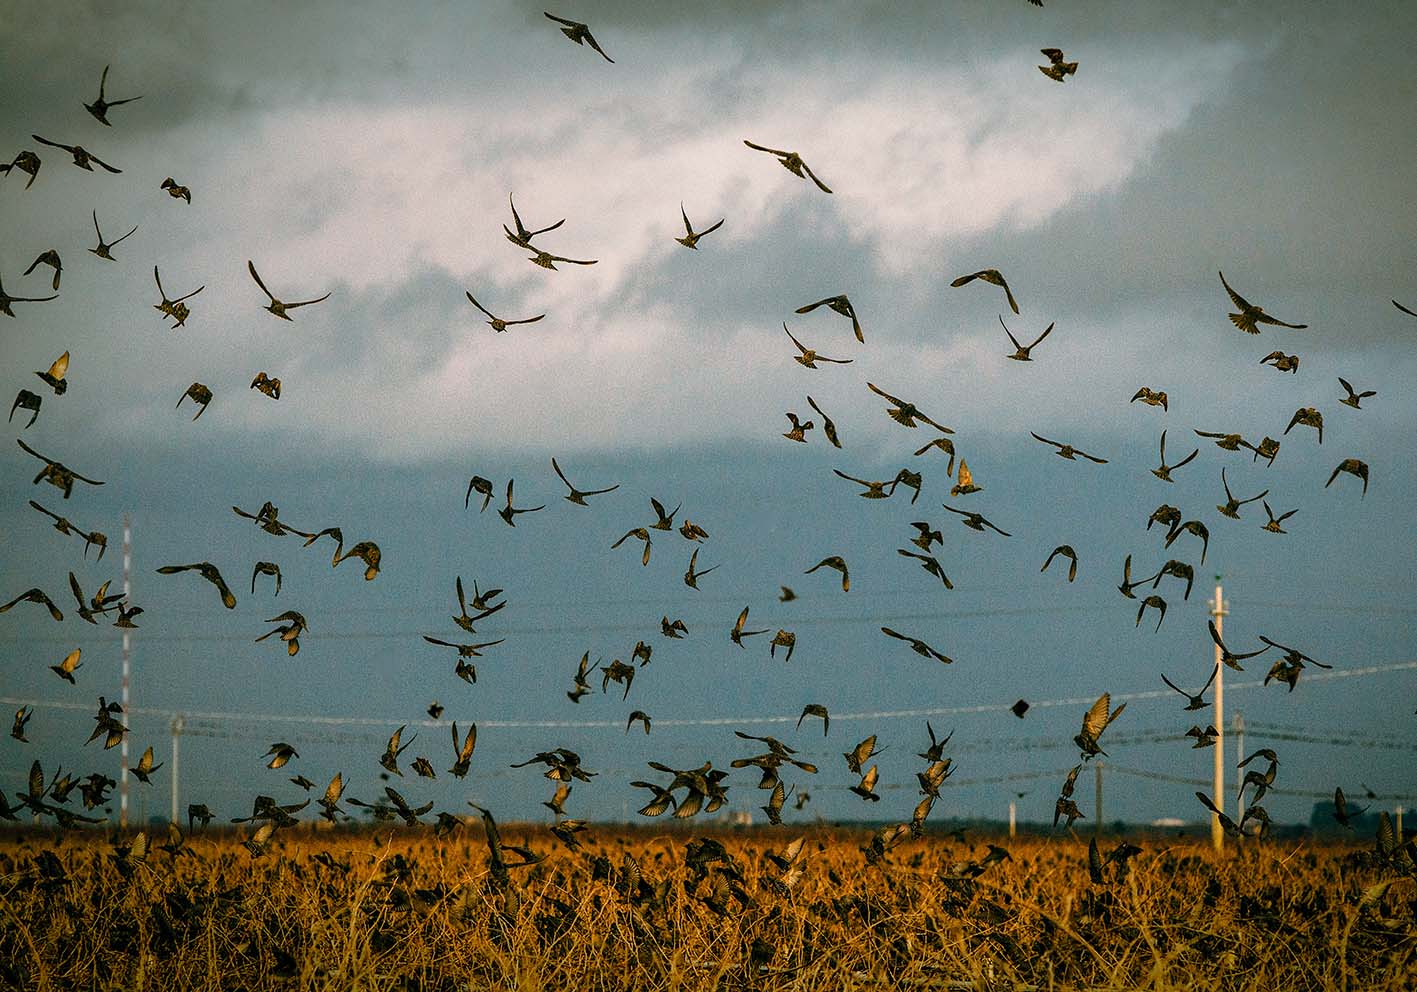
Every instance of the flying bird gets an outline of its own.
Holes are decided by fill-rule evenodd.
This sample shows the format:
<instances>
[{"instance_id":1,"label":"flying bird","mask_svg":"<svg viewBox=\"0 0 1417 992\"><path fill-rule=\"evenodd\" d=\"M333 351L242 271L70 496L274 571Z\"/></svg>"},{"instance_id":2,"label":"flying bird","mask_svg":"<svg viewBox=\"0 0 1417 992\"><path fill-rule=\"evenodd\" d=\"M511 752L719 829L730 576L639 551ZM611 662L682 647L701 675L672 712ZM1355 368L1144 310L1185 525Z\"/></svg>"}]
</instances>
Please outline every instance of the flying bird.
<instances>
[{"instance_id":1,"label":"flying bird","mask_svg":"<svg viewBox=\"0 0 1417 992\"><path fill-rule=\"evenodd\" d=\"M1061 443L1044 438L1031 431L1029 433L1037 440L1058 449L1056 453L1061 457L1070 460L1075 460L1079 456L1099 464L1106 464L1108 460L1094 456L1075 448L1070 444Z\"/></svg>"},{"instance_id":2,"label":"flying bird","mask_svg":"<svg viewBox=\"0 0 1417 992\"><path fill-rule=\"evenodd\" d=\"M583 506L588 506L584 497L612 492L619 488L619 483L608 488L586 491L579 490L568 481L553 455L551 459L553 470L570 491L564 498L568 501Z\"/></svg>"},{"instance_id":3,"label":"flying bird","mask_svg":"<svg viewBox=\"0 0 1417 992\"><path fill-rule=\"evenodd\" d=\"M99 244L94 248L87 249L88 251L103 259L111 261L115 260L111 254L111 249L132 235L138 228L137 224L124 235L110 243L105 241L98 223L95 209L93 213L93 221Z\"/></svg>"},{"instance_id":4,"label":"flying bird","mask_svg":"<svg viewBox=\"0 0 1417 992\"><path fill-rule=\"evenodd\" d=\"M293 320L287 315L287 311L300 307L319 303L328 299L331 293L326 294L320 298L291 303L286 303L276 298L267 288L256 270L252 261L248 259L248 270L256 283L269 298L270 302L264 309L280 319Z\"/></svg>"},{"instance_id":5,"label":"flying bird","mask_svg":"<svg viewBox=\"0 0 1417 992\"><path fill-rule=\"evenodd\" d=\"M1064 82L1067 75L1075 74L1078 66L1077 62L1065 62L1063 50L1056 48L1044 48L1039 51L1051 62L1046 66L1038 66L1039 70L1046 76L1060 83Z\"/></svg>"},{"instance_id":6,"label":"flying bird","mask_svg":"<svg viewBox=\"0 0 1417 992\"><path fill-rule=\"evenodd\" d=\"M1077 572L1078 562L1076 553L1070 545L1060 545L1051 552L1041 568L1040 572L1046 571L1055 557L1061 555L1069 560L1070 564L1067 579L1070 583L1074 581Z\"/></svg>"},{"instance_id":7,"label":"flying bird","mask_svg":"<svg viewBox=\"0 0 1417 992\"><path fill-rule=\"evenodd\" d=\"M505 320L494 315L479 303L470 292L465 291L466 298L479 310L489 318L487 322L496 332L504 332L508 326L534 323L543 319L547 315L544 313L531 318L511 320Z\"/></svg>"},{"instance_id":8,"label":"flying bird","mask_svg":"<svg viewBox=\"0 0 1417 992\"><path fill-rule=\"evenodd\" d=\"M110 65L105 65L100 82L100 90L98 96L93 103L84 104L85 109L102 124L112 127L106 115L110 108L133 102L143 97L141 95L133 97L110 101L105 99L106 78L110 69Z\"/></svg>"},{"instance_id":9,"label":"flying bird","mask_svg":"<svg viewBox=\"0 0 1417 992\"><path fill-rule=\"evenodd\" d=\"M938 651L922 640L908 635L902 634L888 627L884 626L880 628L883 634L889 637L907 642L913 651L923 657L932 658L944 664L953 664L953 659Z\"/></svg>"},{"instance_id":10,"label":"flying bird","mask_svg":"<svg viewBox=\"0 0 1417 992\"><path fill-rule=\"evenodd\" d=\"M1298 512L1298 508L1286 512L1276 517L1266 501L1262 501L1262 505L1267 513L1268 520L1262 529L1272 533L1283 534L1288 533L1280 527L1284 520Z\"/></svg>"},{"instance_id":11,"label":"flying bird","mask_svg":"<svg viewBox=\"0 0 1417 992\"><path fill-rule=\"evenodd\" d=\"M0 171L7 175L15 168L31 176L24 189L28 190L35 180L42 163L37 154L28 150L21 150L9 164L0 163ZM1403 309L1399 304L1399 309Z\"/></svg>"},{"instance_id":12,"label":"flying bird","mask_svg":"<svg viewBox=\"0 0 1417 992\"><path fill-rule=\"evenodd\" d=\"M43 399L37 394L25 389L20 389L17 393L8 419L12 421L16 409L31 411L31 416L23 429L27 429L34 424L38 416Z\"/></svg>"},{"instance_id":13,"label":"flying bird","mask_svg":"<svg viewBox=\"0 0 1417 992\"><path fill-rule=\"evenodd\" d=\"M1331 474L1325 488L1332 484L1340 473L1350 474L1362 480L1363 484L1362 495L1365 497L1369 479L1369 469L1367 464L1361 460L1354 458L1346 458L1340 462Z\"/></svg>"},{"instance_id":14,"label":"flying bird","mask_svg":"<svg viewBox=\"0 0 1417 992\"><path fill-rule=\"evenodd\" d=\"M190 398L199 409L192 419L197 419L204 413L212 399L212 393L209 387L199 382L193 382L179 399L177 407L184 401Z\"/></svg>"},{"instance_id":15,"label":"flying bird","mask_svg":"<svg viewBox=\"0 0 1417 992\"><path fill-rule=\"evenodd\" d=\"M1010 533L1004 532L981 514L976 512L959 510L945 503L942 508L966 518L960 522L965 526L981 532L987 527L1006 537L1011 537Z\"/></svg>"},{"instance_id":16,"label":"flying bird","mask_svg":"<svg viewBox=\"0 0 1417 992\"><path fill-rule=\"evenodd\" d=\"M1006 356L1010 359L1022 362L1032 361L1030 356L1031 350L1043 341L1052 331L1055 325L1051 322L1039 337L1027 346L1021 345L1004 323L1000 314L999 320L1015 349L1012 355Z\"/></svg>"},{"instance_id":17,"label":"flying bird","mask_svg":"<svg viewBox=\"0 0 1417 992\"><path fill-rule=\"evenodd\" d=\"M80 146L76 145L72 146L48 140L32 133L32 138L44 144L64 150L70 153L76 166L92 173L92 164L97 164L110 173L119 174L122 170L110 165Z\"/></svg>"},{"instance_id":18,"label":"flying bird","mask_svg":"<svg viewBox=\"0 0 1417 992\"><path fill-rule=\"evenodd\" d=\"M1300 356L1287 354L1281 351L1277 350L1270 353L1260 360L1260 364L1269 364L1278 371L1296 374L1301 364Z\"/></svg>"},{"instance_id":19,"label":"flying bird","mask_svg":"<svg viewBox=\"0 0 1417 992\"><path fill-rule=\"evenodd\" d=\"M39 298L14 297L7 294L4 290L2 281L0 281L0 312L13 318L16 316L12 309L11 304L18 302L46 302L57 298L57 294L49 297Z\"/></svg>"},{"instance_id":20,"label":"flying bird","mask_svg":"<svg viewBox=\"0 0 1417 992\"><path fill-rule=\"evenodd\" d=\"M1308 426L1317 430L1319 443L1322 444L1323 432L1323 420L1321 412L1311 406L1297 409L1285 430L1285 436L1295 425Z\"/></svg>"},{"instance_id":21,"label":"flying bird","mask_svg":"<svg viewBox=\"0 0 1417 992\"><path fill-rule=\"evenodd\" d=\"M721 227L724 222L724 218L704 230L695 233L681 200L681 213L686 231L686 236L674 239L686 248L697 250L700 239Z\"/></svg>"},{"instance_id":22,"label":"flying bird","mask_svg":"<svg viewBox=\"0 0 1417 992\"><path fill-rule=\"evenodd\" d=\"M65 377L70 363L70 354L67 350L53 362L47 371L34 373L51 388L56 396L62 395L67 391L68 383Z\"/></svg>"},{"instance_id":23,"label":"flying bird","mask_svg":"<svg viewBox=\"0 0 1417 992\"><path fill-rule=\"evenodd\" d=\"M611 545L611 550L616 549L629 538L633 537L644 542L644 547L642 557L642 565L647 566L651 555L652 540L646 527L635 527L628 531Z\"/></svg>"},{"instance_id":24,"label":"flying bird","mask_svg":"<svg viewBox=\"0 0 1417 992\"><path fill-rule=\"evenodd\" d=\"M52 284L52 289L57 292L60 287L63 266L61 258L56 249L49 249L39 254L22 275L27 276L37 267L42 264L47 265L53 269Z\"/></svg>"},{"instance_id":25,"label":"flying bird","mask_svg":"<svg viewBox=\"0 0 1417 992\"><path fill-rule=\"evenodd\" d=\"M786 412L785 416L789 419L791 426L789 432L784 432L782 436L789 440L801 443L806 443L805 432L814 428L814 422L810 420L803 422L794 412Z\"/></svg>"},{"instance_id":26,"label":"flying bird","mask_svg":"<svg viewBox=\"0 0 1417 992\"><path fill-rule=\"evenodd\" d=\"M525 227L514 205L513 194L509 193L509 201L516 229L515 234L503 224L504 232L508 240L519 247L532 249L531 241L537 235L557 229L565 223L565 218L545 227L531 231Z\"/></svg>"},{"instance_id":27,"label":"flying bird","mask_svg":"<svg viewBox=\"0 0 1417 992\"><path fill-rule=\"evenodd\" d=\"M744 144L750 148L777 156L779 164L800 178L809 179L821 190L826 193L831 194L832 190L828 187L816 176L797 152L778 150L757 144L745 139Z\"/></svg>"},{"instance_id":28,"label":"flying bird","mask_svg":"<svg viewBox=\"0 0 1417 992\"><path fill-rule=\"evenodd\" d=\"M1401 304L1394 299L1391 301L1396 308L1402 312L1414 317L1417 317L1417 313Z\"/></svg>"},{"instance_id":29,"label":"flying bird","mask_svg":"<svg viewBox=\"0 0 1417 992\"><path fill-rule=\"evenodd\" d=\"M912 403L896 398L867 381L868 389L885 399L893 406L887 410L888 415L899 424L909 428L915 428L918 421L928 424L944 434L951 434L955 433L952 429L942 426L925 415Z\"/></svg>"},{"instance_id":30,"label":"flying bird","mask_svg":"<svg viewBox=\"0 0 1417 992\"><path fill-rule=\"evenodd\" d=\"M809 369L817 369L815 362L819 361L837 364L848 364L854 361L853 359L838 359L822 356L816 351L803 345L791 332L784 321L783 326L785 331L799 351L799 355L793 356L793 360Z\"/></svg>"},{"instance_id":31,"label":"flying bird","mask_svg":"<svg viewBox=\"0 0 1417 992\"><path fill-rule=\"evenodd\" d=\"M795 309L796 314L806 314L821 306L825 305L833 311L851 320L854 334L859 343L864 343L864 338L858 318L850 301L846 295L835 295Z\"/></svg>"},{"instance_id":32,"label":"flying bird","mask_svg":"<svg viewBox=\"0 0 1417 992\"><path fill-rule=\"evenodd\" d=\"M1309 325L1286 323L1267 314L1262 307L1250 303L1238 294L1226 281L1222 271L1218 273L1225 289L1240 312L1228 314L1230 320L1235 327L1249 334L1260 334L1257 324L1261 323L1295 329L1304 329Z\"/></svg>"},{"instance_id":33,"label":"flying bird","mask_svg":"<svg viewBox=\"0 0 1417 992\"><path fill-rule=\"evenodd\" d=\"M48 482L61 490L65 499L70 498L74 483L80 481L97 486L105 485L103 482L86 477L70 469L62 463L48 458L42 455L30 447L21 439L16 439L18 444L23 450L46 463L46 467L39 472L33 480L32 484L37 484L42 481Z\"/></svg>"},{"instance_id":34,"label":"flying bird","mask_svg":"<svg viewBox=\"0 0 1417 992\"><path fill-rule=\"evenodd\" d=\"M55 672L58 676L73 685L77 684L73 674L78 667L82 667L81 659L81 649L77 648L72 651L57 665L49 666L50 670Z\"/></svg>"},{"instance_id":35,"label":"flying bird","mask_svg":"<svg viewBox=\"0 0 1417 992\"><path fill-rule=\"evenodd\" d=\"M1167 432L1163 430L1160 440L1160 459L1161 463L1159 467L1151 470L1152 474L1163 481L1170 483L1175 481L1171 478L1171 472L1187 464L1198 456L1198 448L1179 462L1173 465L1168 465L1166 461L1165 446Z\"/></svg>"},{"instance_id":36,"label":"flying bird","mask_svg":"<svg viewBox=\"0 0 1417 992\"><path fill-rule=\"evenodd\" d=\"M176 574L187 571L195 571L201 577L216 587L225 608L234 610L236 606L236 598L228 587L216 566L206 561L191 564L162 566L156 569L156 573L165 575Z\"/></svg>"},{"instance_id":37,"label":"flying bird","mask_svg":"<svg viewBox=\"0 0 1417 992\"><path fill-rule=\"evenodd\" d=\"M1226 496L1226 503L1222 505L1217 505L1217 509L1222 515L1232 519L1239 519L1239 507L1247 503L1262 499L1269 493L1268 489L1256 496L1241 500L1235 498L1229 488L1224 466L1222 468L1222 482Z\"/></svg>"},{"instance_id":38,"label":"flying bird","mask_svg":"<svg viewBox=\"0 0 1417 992\"><path fill-rule=\"evenodd\" d=\"M186 203L190 205L192 200L190 188L184 185L179 184L171 177L167 177L160 186L160 188L166 190L171 198L176 199L183 199Z\"/></svg>"},{"instance_id":39,"label":"flying bird","mask_svg":"<svg viewBox=\"0 0 1417 992\"><path fill-rule=\"evenodd\" d=\"M1081 731L1073 740L1080 747L1084 760L1099 755L1106 756L1106 752L1101 750L1098 743L1100 737L1107 727L1119 717L1126 707L1125 701L1114 709L1110 709L1110 693L1103 693L1090 708L1084 717Z\"/></svg>"},{"instance_id":40,"label":"flying bird","mask_svg":"<svg viewBox=\"0 0 1417 992\"><path fill-rule=\"evenodd\" d=\"M282 381L278 378L269 376L267 372L263 371L257 373L248 388L255 389L275 400L280 400Z\"/></svg>"},{"instance_id":41,"label":"flying bird","mask_svg":"<svg viewBox=\"0 0 1417 992\"><path fill-rule=\"evenodd\" d=\"M1130 402L1142 401L1148 405L1161 406L1163 410L1169 412L1168 401L1168 394L1164 391L1156 391L1144 386L1135 393Z\"/></svg>"},{"instance_id":42,"label":"flying bird","mask_svg":"<svg viewBox=\"0 0 1417 992\"><path fill-rule=\"evenodd\" d=\"M843 592L850 591L850 581L848 567L843 557L837 555L833 555L825 558L804 572L804 574L810 574L824 567L833 569L841 574L841 584Z\"/></svg>"},{"instance_id":43,"label":"flying bird","mask_svg":"<svg viewBox=\"0 0 1417 992\"><path fill-rule=\"evenodd\" d=\"M1360 393L1355 391L1351 385L1346 379L1339 377L1338 380L1347 394L1340 402L1355 409L1361 409L1360 403L1362 399L1377 395L1376 390L1367 390Z\"/></svg>"},{"instance_id":44,"label":"flying bird","mask_svg":"<svg viewBox=\"0 0 1417 992\"><path fill-rule=\"evenodd\" d=\"M1017 303L1004 277L998 269L986 269L958 277L950 283L951 287L961 287L977 279L1004 289L1007 301L1011 309L1016 315L1020 313Z\"/></svg>"},{"instance_id":45,"label":"flying bird","mask_svg":"<svg viewBox=\"0 0 1417 992\"><path fill-rule=\"evenodd\" d=\"M1216 665L1207 681L1197 693L1192 694L1180 688L1162 673L1163 682L1169 687L1188 699L1188 704L1184 711L1195 711L1206 708L1211 704L1203 699L1204 694L1213 682L1220 670L1220 666Z\"/></svg>"},{"instance_id":46,"label":"flying bird","mask_svg":"<svg viewBox=\"0 0 1417 992\"><path fill-rule=\"evenodd\" d=\"M807 401L809 405L821 418L823 422L822 427L823 432L828 441L836 448L841 449L842 447L835 423L821 409L811 396L807 395Z\"/></svg>"},{"instance_id":47,"label":"flying bird","mask_svg":"<svg viewBox=\"0 0 1417 992\"><path fill-rule=\"evenodd\" d=\"M543 12L547 18L563 26L560 29L563 34L578 45L587 44L608 62L615 63L601 48L592 35L586 24L566 19L547 12Z\"/></svg>"},{"instance_id":48,"label":"flying bird","mask_svg":"<svg viewBox=\"0 0 1417 992\"><path fill-rule=\"evenodd\" d=\"M518 509L513 507L513 480L509 479L506 490L506 504L503 509L498 511L500 517L510 526L515 527L514 517L518 514L536 512L545 508L544 504L535 507Z\"/></svg>"}]
</instances>

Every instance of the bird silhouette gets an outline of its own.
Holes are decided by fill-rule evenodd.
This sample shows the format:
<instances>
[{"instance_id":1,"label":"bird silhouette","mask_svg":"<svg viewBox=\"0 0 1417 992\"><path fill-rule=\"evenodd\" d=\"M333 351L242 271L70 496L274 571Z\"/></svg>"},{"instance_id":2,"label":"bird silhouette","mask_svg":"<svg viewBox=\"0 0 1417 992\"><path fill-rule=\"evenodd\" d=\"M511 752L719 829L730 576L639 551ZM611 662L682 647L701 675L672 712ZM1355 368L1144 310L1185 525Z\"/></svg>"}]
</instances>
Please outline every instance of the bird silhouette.
<instances>
[{"instance_id":1,"label":"bird silhouette","mask_svg":"<svg viewBox=\"0 0 1417 992\"><path fill-rule=\"evenodd\" d=\"M601 48L592 35L586 24L566 19L547 12L543 12L547 18L563 26L560 29L564 35L577 44L587 44L608 62L615 62Z\"/></svg>"},{"instance_id":2,"label":"bird silhouette","mask_svg":"<svg viewBox=\"0 0 1417 992\"><path fill-rule=\"evenodd\" d=\"M1249 334L1261 333L1257 325L1261 323L1295 329L1305 329L1307 325L1286 323L1267 314L1262 307L1250 303L1238 294L1226 281L1223 272L1219 272L1221 282L1240 313L1229 313L1229 319L1235 327Z\"/></svg>"},{"instance_id":3,"label":"bird silhouette","mask_svg":"<svg viewBox=\"0 0 1417 992\"><path fill-rule=\"evenodd\" d=\"M105 99L106 80L110 67L106 64L101 76L99 94L93 103L84 104L85 109L104 126L112 126L106 115L109 109L141 99L141 95L133 97L110 101Z\"/></svg>"},{"instance_id":4,"label":"bird silhouette","mask_svg":"<svg viewBox=\"0 0 1417 992\"><path fill-rule=\"evenodd\" d=\"M831 195L833 191L828 187L816 176L797 152L773 149L744 139L744 144L750 148L774 155L782 166L800 178L809 179L822 191Z\"/></svg>"},{"instance_id":5,"label":"bird silhouette","mask_svg":"<svg viewBox=\"0 0 1417 992\"><path fill-rule=\"evenodd\" d=\"M686 232L684 237L674 238L677 242L687 248L697 250L700 239L718 229L724 224L724 218L720 220L706 229L695 233L681 200L681 213Z\"/></svg>"}]
</instances>

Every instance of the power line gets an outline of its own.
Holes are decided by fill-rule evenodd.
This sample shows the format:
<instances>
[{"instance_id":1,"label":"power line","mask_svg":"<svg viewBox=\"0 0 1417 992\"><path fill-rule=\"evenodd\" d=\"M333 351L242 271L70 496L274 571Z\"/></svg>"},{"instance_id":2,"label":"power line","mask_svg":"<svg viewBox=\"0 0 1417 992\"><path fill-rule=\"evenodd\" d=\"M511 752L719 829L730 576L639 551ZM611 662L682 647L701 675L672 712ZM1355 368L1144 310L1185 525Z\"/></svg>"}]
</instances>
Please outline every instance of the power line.
<instances>
[{"instance_id":1,"label":"power line","mask_svg":"<svg viewBox=\"0 0 1417 992\"><path fill-rule=\"evenodd\" d=\"M169 718L180 715L188 719L355 726L399 726L439 728L452 726L450 720L412 719L252 713L147 707L133 707L131 714ZM1013 703L965 706L863 711L830 714L833 721L847 722L1009 712ZM623 729L623 722L618 720L472 720L485 728L512 729ZM797 723L800 713L768 715L667 719L654 720L656 724L665 727L756 725ZM1326 671L1306 675L1306 682L1328 681L1417 669L1417 660L1340 670ZM0 705L29 705L39 708L90 710L94 705L48 700L33 701L19 697L2 696ZM1091 705L1096 697L1082 696L1030 701L1030 708ZM1113 701L1167 698L1174 694L1171 689L1110 694ZM1248 680L1227 685L1230 691L1264 688L1263 680Z\"/></svg>"},{"instance_id":2,"label":"power line","mask_svg":"<svg viewBox=\"0 0 1417 992\"><path fill-rule=\"evenodd\" d=\"M1107 770L1135 777L1177 784L1182 784L1203 787L1209 787L1212 783L1203 779L1194 779L1141 769L1126 767L1109 762L1105 765ZM1292 797L1333 800L1333 792L1296 790L1268 787L1265 792ZM1410 802L1417 801L1417 795L1384 794L1383 800Z\"/></svg>"}]
</instances>

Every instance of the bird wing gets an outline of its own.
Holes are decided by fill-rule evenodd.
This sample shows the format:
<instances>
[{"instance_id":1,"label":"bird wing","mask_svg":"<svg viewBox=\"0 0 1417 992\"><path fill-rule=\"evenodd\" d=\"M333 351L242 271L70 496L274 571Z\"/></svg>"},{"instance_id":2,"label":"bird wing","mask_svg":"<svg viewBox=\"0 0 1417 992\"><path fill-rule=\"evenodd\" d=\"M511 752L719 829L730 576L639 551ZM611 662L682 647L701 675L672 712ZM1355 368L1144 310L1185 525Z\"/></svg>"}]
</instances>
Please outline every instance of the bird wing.
<instances>
[{"instance_id":1,"label":"bird wing","mask_svg":"<svg viewBox=\"0 0 1417 992\"><path fill-rule=\"evenodd\" d=\"M331 293L328 293L317 299L285 304L285 309L291 309L308 305L316 304L325 301L330 297Z\"/></svg>"},{"instance_id":2,"label":"bird wing","mask_svg":"<svg viewBox=\"0 0 1417 992\"><path fill-rule=\"evenodd\" d=\"M803 168L809 178L814 182L816 186L824 192L830 194L833 192L827 185L820 180L806 163L803 161Z\"/></svg>"},{"instance_id":3,"label":"bird wing","mask_svg":"<svg viewBox=\"0 0 1417 992\"><path fill-rule=\"evenodd\" d=\"M759 145L744 139L744 144L753 149L758 150L780 156L788 156L789 152L774 149L764 146ZM56 146L60 148L65 146Z\"/></svg>"},{"instance_id":4,"label":"bird wing","mask_svg":"<svg viewBox=\"0 0 1417 992\"><path fill-rule=\"evenodd\" d=\"M1023 350L1022 347L1003 321L1000 314L999 320L1010 340L1016 349ZM1051 331L1051 324L1050 329Z\"/></svg>"},{"instance_id":5,"label":"bird wing","mask_svg":"<svg viewBox=\"0 0 1417 992\"><path fill-rule=\"evenodd\" d=\"M1109 723L1110 693L1103 693L1085 715L1082 726L1081 736L1095 742Z\"/></svg>"},{"instance_id":6,"label":"bird wing","mask_svg":"<svg viewBox=\"0 0 1417 992\"><path fill-rule=\"evenodd\" d=\"M1230 287L1223 274L1223 270L1218 272L1224 287L1235 305L1243 311L1250 308L1251 304Z\"/></svg>"},{"instance_id":7,"label":"bird wing","mask_svg":"<svg viewBox=\"0 0 1417 992\"><path fill-rule=\"evenodd\" d=\"M1043 333L1033 342L1029 346L1030 349L1037 346L1039 344L1054 330L1055 323L1050 323Z\"/></svg>"},{"instance_id":8,"label":"bird wing","mask_svg":"<svg viewBox=\"0 0 1417 992\"><path fill-rule=\"evenodd\" d=\"M274 303L276 299L270 292L262 280L254 266L253 262L248 259L248 269L255 282Z\"/></svg>"}]
</instances>

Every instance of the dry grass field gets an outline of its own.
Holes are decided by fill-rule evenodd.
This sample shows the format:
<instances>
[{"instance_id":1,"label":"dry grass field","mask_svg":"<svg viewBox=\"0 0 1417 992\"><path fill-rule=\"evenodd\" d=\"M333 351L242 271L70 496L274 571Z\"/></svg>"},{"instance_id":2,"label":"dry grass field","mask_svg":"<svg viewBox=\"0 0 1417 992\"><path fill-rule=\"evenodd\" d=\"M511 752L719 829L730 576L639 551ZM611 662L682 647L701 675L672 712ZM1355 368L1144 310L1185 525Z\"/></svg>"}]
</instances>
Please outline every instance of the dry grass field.
<instances>
[{"instance_id":1,"label":"dry grass field","mask_svg":"<svg viewBox=\"0 0 1417 992\"><path fill-rule=\"evenodd\" d=\"M198 834L172 853L155 834L145 853L99 832L15 832L0 840L0 986L22 989L338 989L448 991L468 989L1238 989L1410 990L1417 986L1417 885L1367 845L1298 841L1251 843L1218 857L1198 841L1139 837L1134 852L1119 838L1103 838L1090 871L1088 840L1066 835L1015 839L931 834L921 838L836 829L670 832L590 828L571 851L539 827L504 825L500 831L502 871L494 870L484 826L473 822L436 837L425 831L326 833L297 828L279 831L258 852L243 844L251 834ZM800 854L786 867L772 859L800 837ZM519 867L523 849L540 861Z\"/></svg>"}]
</instances>

